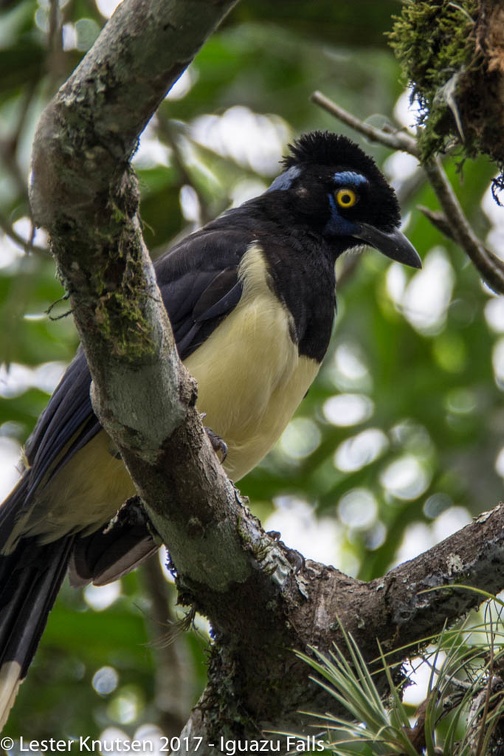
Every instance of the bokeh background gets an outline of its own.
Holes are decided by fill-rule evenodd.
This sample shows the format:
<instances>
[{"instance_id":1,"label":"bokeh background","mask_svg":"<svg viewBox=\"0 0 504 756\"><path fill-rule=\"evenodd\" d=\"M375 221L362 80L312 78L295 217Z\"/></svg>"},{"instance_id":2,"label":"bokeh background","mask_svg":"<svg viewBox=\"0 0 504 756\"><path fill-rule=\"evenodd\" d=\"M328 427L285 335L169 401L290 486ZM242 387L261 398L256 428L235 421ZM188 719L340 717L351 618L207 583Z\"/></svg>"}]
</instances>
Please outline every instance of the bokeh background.
<instances>
[{"instance_id":1,"label":"bokeh background","mask_svg":"<svg viewBox=\"0 0 504 756\"><path fill-rule=\"evenodd\" d=\"M423 271L408 270L372 251L344 259L338 269L338 314L331 348L319 378L272 454L239 485L267 529L280 531L287 545L366 581L428 548L500 501L504 474L504 301L489 290L462 252L429 224L418 207L437 208L434 196L413 158L370 145L309 102L315 88L375 126L394 121L406 129L415 126L415 112L403 77L386 41L400 2L305 0L242 0L169 94L142 137L134 161L141 188L145 237L153 256L218 213L264 190L275 175L286 144L304 130L331 129L351 136L379 161L401 198L405 231L424 259ZM65 294L56 277L45 234L32 228L27 194L31 141L40 111L92 44L117 3L112 0L20 0L0 3L0 446L0 490L5 495L16 480L20 450L76 348L77 341ZM16 737L156 737L176 735L204 685L209 640L207 623L197 617L190 632L180 630L175 591L161 559L108 587L77 592L66 586L56 605L32 669L5 732ZM504 211L491 199L490 182L497 169L484 159L459 164L455 156L446 166L467 215L477 231L498 255L504 256Z\"/></svg>"}]
</instances>

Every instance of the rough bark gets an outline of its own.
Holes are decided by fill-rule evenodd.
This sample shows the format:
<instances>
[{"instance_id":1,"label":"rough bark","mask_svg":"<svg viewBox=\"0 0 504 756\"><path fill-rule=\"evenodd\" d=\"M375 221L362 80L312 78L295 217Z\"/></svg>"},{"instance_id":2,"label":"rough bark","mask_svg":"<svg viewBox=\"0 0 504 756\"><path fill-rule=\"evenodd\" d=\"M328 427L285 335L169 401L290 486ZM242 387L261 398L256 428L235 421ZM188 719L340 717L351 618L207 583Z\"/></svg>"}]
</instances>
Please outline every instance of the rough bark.
<instances>
[{"instance_id":1,"label":"rough bark","mask_svg":"<svg viewBox=\"0 0 504 756\"><path fill-rule=\"evenodd\" d=\"M364 657L371 662L379 656L381 646L391 663L405 656L404 647L408 645L411 656L423 639L464 615L482 601L481 596L469 587L498 593L504 584L504 505L501 505L422 555L392 570L382 578L366 583L347 577L334 568L310 561L272 580L268 576L268 567L261 562L248 580L232 587L228 595L215 593L210 586L195 587L194 598L197 608L211 617L216 637L208 687L184 730L185 742L178 753L190 753L196 735L203 737L202 753L216 752L204 745L221 739L235 740L258 737L261 730L307 731L310 720L298 711L337 711L334 700L329 700L318 686L309 681L307 667L294 656L292 649L308 652L310 646L326 652L334 644L345 646L339 624L355 638ZM278 556L269 552L269 566Z\"/></svg>"},{"instance_id":2,"label":"rough bark","mask_svg":"<svg viewBox=\"0 0 504 756\"><path fill-rule=\"evenodd\" d=\"M222 470L208 442L195 406L196 387L179 361L140 230L136 183L127 164L140 133L165 93L234 1L182 0L125 0L88 56L44 112L34 143L32 200L37 220L49 230L60 274L70 294L75 318L92 369L94 405L101 421L121 451L154 525L169 549L177 575L181 600L210 617L215 634L208 687L185 728L180 753L190 753L193 736L204 738L198 753L216 753L210 745L221 738L258 738L263 729L302 728L305 722L297 710L324 709L329 705L322 690L308 680L309 670L293 655L293 649L306 651L311 645L324 650L341 640L338 620L356 637L367 659L376 657L378 640L388 651L419 641L480 602L478 596L462 588L440 589L443 585L463 583L499 592L504 586L504 508L500 508L413 561L366 585L335 570L303 559L263 532Z\"/></svg>"},{"instance_id":3,"label":"rough bark","mask_svg":"<svg viewBox=\"0 0 504 756\"><path fill-rule=\"evenodd\" d=\"M477 50L481 55L483 63L481 67L467 83L464 104L467 127L475 132L477 141L499 166L504 165L504 140L503 136L504 124L504 2L500 0L481 0L476 30L476 40ZM479 102L474 103L474 90L479 90L481 94Z\"/></svg>"}]
</instances>

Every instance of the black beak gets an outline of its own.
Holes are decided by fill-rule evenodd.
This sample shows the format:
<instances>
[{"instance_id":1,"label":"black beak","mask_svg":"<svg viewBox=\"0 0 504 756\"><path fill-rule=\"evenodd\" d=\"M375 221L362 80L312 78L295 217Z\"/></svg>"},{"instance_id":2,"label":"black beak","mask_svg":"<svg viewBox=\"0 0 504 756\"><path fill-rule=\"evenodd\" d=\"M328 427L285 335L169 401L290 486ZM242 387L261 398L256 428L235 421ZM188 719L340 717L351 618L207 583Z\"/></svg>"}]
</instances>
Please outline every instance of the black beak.
<instances>
[{"instance_id":1,"label":"black beak","mask_svg":"<svg viewBox=\"0 0 504 756\"><path fill-rule=\"evenodd\" d=\"M360 239L378 250L391 259L418 269L422 267L421 259L413 246L410 242L402 233L399 229L395 229L391 232L386 232L365 223L357 223L357 231L351 235L356 238Z\"/></svg>"}]
</instances>

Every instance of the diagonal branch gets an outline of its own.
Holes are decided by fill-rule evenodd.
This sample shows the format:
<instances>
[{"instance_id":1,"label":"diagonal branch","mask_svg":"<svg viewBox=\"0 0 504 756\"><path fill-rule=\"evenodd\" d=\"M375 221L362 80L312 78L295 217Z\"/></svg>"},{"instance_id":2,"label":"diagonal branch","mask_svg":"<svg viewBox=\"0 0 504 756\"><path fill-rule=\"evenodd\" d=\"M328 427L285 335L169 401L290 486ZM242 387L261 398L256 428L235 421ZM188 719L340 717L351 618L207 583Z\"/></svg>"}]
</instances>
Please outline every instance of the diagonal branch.
<instances>
[{"instance_id":1,"label":"diagonal branch","mask_svg":"<svg viewBox=\"0 0 504 756\"><path fill-rule=\"evenodd\" d=\"M408 153L415 157L419 157L419 152L416 144L416 140L405 133L401 131L389 132L366 123L328 98L320 92L316 91L312 95L310 100L342 122L367 138L373 142L377 142L393 150L400 150Z\"/></svg>"},{"instance_id":2,"label":"diagonal branch","mask_svg":"<svg viewBox=\"0 0 504 756\"><path fill-rule=\"evenodd\" d=\"M464 250L489 286L497 293L504 294L504 265L501 259L488 250L474 232L461 207L445 172L439 157L435 157L425 163L424 168L451 228L455 242Z\"/></svg>"}]
</instances>

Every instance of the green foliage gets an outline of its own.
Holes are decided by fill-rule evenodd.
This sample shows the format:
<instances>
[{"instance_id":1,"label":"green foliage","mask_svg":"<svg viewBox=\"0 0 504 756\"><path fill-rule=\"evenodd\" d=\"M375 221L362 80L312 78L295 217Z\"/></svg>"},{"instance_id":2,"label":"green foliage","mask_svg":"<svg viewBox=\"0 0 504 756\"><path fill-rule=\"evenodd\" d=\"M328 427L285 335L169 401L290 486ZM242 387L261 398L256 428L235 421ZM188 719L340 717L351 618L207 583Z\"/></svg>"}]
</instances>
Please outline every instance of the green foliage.
<instances>
[{"instance_id":1,"label":"green foliage","mask_svg":"<svg viewBox=\"0 0 504 756\"><path fill-rule=\"evenodd\" d=\"M326 733L327 751L335 756L349 756L353 754L414 756L419 753L431 756L442 753L452 756L490 756L501 752L503 737L501 721L504 711L504 681L501 675L504 652L503 603L493 596L486 605L482 616L474 616L456 628L444 631L421 657L421 663L430 670L423 701L415 708L403 702L404 691L414 682L414 665L407 675L383 655L370 667L363 658L353 638L343 631L346 647L334 649L328 657L314 650L312 657L299 654L315 672L313 679L333 697L339 715L330 712L323 716L315 715L313 727ZM384 697L383 684L385 679L389 694ZM404 657L409 649L402 649ZM425 645L433 639L425 639Z\"/></svg>"},{"instance_id":2,"label":"green foliage","mask_svg":"<svg viewBox=\"0 0 504 756\"><path fill-rule=\"evenodd\" d=\"M502 494L502 437L504 369L503 319L499 304L454 244L443 239L416 208L421 204L436 210L435 198L425 183L400 168L393 171L407 221L406 233L427 263L423 272L404 271L370 250L339 271L338 310L332 349L318 379L274 453L239 486L268 527L268 515L278 517L287 543L364 579L379 576L398 558L442 538L452 526L497 503ZM140 182L145 239L154 256L180 235L229 206L229 202L265 187L277 170L282 148L300 130L329 128L359 139L309 103L309 94L317 88L363 118L388 119L402 91L399 68L382 37L396 3L361 3L241 3L203 48L174 95L165 100L142 140L134 165ZM105 19L92 0L61 2L59 25L51 26L49 2L20 0L0 12L0 361L12 366L0 384L0 440L25 441L47 400L55 379L46 379L50 367L70 360L78 343L43 235L36 233L34 249L25 254L31 238L27 189L30 143L36 121L44 105L80 59ZM149 722L165 729L171 704L160 694L161 676L170 679L162 646L153 642L155 587L133 575L121 580L121 591L104 611L97 610L86 595L67 589L58 600L31 673L23 685L7 733L28 738L88 734L94 737L115 726L131 737ZM462 183L453 166L449 172L468 216L482 235L491 227L480 205L492 176L492 167L481 160L465 163ZM196 701L205 679L205 627L172 641L185 660L189 683L188 706ZM105 667L114 670L118 682L109 692L97 691L95 675ZM382 165L390 156L383 148L363 145ZM290 520L300 517L295 533L287 532ZM411 547L411 534L423 539Z\"/></svg>"}]
</instances>

